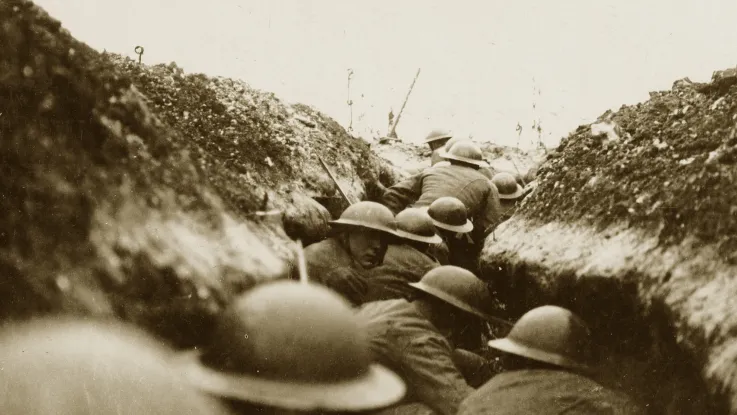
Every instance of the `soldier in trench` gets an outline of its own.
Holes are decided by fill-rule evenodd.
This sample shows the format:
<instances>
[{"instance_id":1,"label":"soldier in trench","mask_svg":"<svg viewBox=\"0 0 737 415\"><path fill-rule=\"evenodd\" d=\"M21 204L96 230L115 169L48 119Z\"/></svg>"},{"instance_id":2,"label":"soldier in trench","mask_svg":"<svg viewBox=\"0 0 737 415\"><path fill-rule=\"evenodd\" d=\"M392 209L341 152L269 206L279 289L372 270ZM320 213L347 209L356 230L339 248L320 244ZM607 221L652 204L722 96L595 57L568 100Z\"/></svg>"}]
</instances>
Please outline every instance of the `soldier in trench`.
<instances>
[{"instance_id":1,"label":"soldier in trench","mask_svg":"<svg viewBox=\"0 0 737 415\"><path fill-rule=\"evenodd\" d=\"M434 167L402 181L387 189L380 201L394 212L398 212L409 206L416 207L425 207L441 197L452 196L462 201L474 225L474 230L470 233L473 247L472 257L477 257L484 240L501 221L501 207L497 189L486 176L479 172L479 168L489 165L483 160L481 151L477 145L468 140L456 142L447 153L442 156L450 162L450 166Z\"/></svg>"},{"instance_id":2,"label":"soldier in trench","mask_svg":"<svg viewBox=\"0 0 737 415\"><path fill-rule=\"evenodd\" d=\"M409 284L417 291L413 300L397 299L365 303L357 312L366 322L365 329L369 337L373 354L376 361L396 371L407 384L408 392L406 399L398 407L385 410L387 414L403 413L405 406L419 403L441 415L456 415L459 403L492 375L487 360L468 351L457 350L457 339L467 336L466 332L476 332L481 339L481 333L490 317L483 312L484 306L490 301L486 285L469 271L453 266L442 266L431 270L417 283Z\"/></svg>"},{"instance_id":3,"label":"soldier in trench","mask_svg":"<svg viewBox=\"0 0 737 415\"><path fill-rule=\"evenodd\" d=\"M644 415L644 410L624 395L608 389L597 383L589 377L593 370L594 346L588 329L582 320L568 310L554 306L542 306L528 312L520 318L506 338L489 341L489 346L503 353L502 364L506 372L498 374L464 400L459 409L458 415L518 415L599 414Z\"/></svg>"},{"instance_id":4,"label":"soldier in trench","mask_svg":"<svg viewBox=\"0 0 737 415\"><path fill-rule=\"evenodd\" d=\"M519 203L525 195L525 192L513 175L507 172L499 172L492 178L492 182L498 190L502 211L501 220L505 221L511 217L516 210Z\"/></svg>"},{"instance_id":5,"label":"soldier in trench","mask_svg":"<svg viewBox=\"0 0 737 415\"><path fill-rule=\"evenodd\" d=\"M313 281L324 285L342 295L354 305L363 304L368 288L366 277L369 270L382 264L388 245L389 238L396 236L396 222L393 213L384 206L374 202L364 201L353 204L347 208L338 219L331 222L337 234L327 239L304 248L308 277Z\"/></svg>"},{"instance_id":6,"label":"soldier in trench","mask_svg":"<svg viewBox=\"0 0 737 415\"><path fill-rule=\"evenodd\" d=\"M408 297L415 291L407 283L416 283L430 270L439 266L438 262L429 252L431 246L442 242L442 238L436 233L436 228L425 210L414 208L408 208L396 215L397 231L397 237L392 240L388 247L382 264L368 271L368 290L366 301L374 301Z\"/></svg>"},{"instance_id":7,"label":"soldier in trench","mask_svg":"<svg viewBox=\"0 0 737 415\"><path fill-rule=\"evenodd\" d=\"M426 137L424 142L430 147L431 152L431 161L430 159L431 166L443 160L440 156L440 154L447 142L453 139L453 135L449 131L436 129L430 132Z\"/></svg>"},{"instance_id":8,"label":"soldier in trench","mask_svg":"<svg viewBox=\"0 0 737 415\"><path fill-rule=\"evenodd\" d=\"M432 164L432 166L442 167L445 166L449 166L450 162L442 159L443 152L447 153L453 145L457 142L471 139L460 137L454 137L447 142L443 149L441 153L439 150L437 157L438 161ZM492 178L496 171L490 166L483 166L485 167L480 167L478 171L490 179Z\"/></svg>"},{"instance_id":9,"label":"soldier in trench","mask_svg":"<svg viewBox=\"0 0 737 415\"><path fill-rule=\"evenodd\" d=\"M455 265L475 272L477 259L476 255L477 251L469 234L474 228L473 224L467 217L467 210L459 199L452 197L441 197L433 202L427 209L428 214L444 242L432 246L430 252L444 265Z\"/></svg>"},{"instance_id":10,"label":"soldier in trench","mask_svg":"<svg viewBox=\"0 0 737 415\"><path fill-rule=\"evenodd\" d=\"M172 364L176 372L201 391L221 399L235 414L261 414L265 415L323 413L350 413L375 411L398 402L405 394L406 386L397 374L372 360L368 338L362 329L364 323L346 301L334 292L319 285L282 280L263 284L249 291L238 299L222 314L209 344L202 349L183 352L174 358Z\"/></svg>"}]
</instances>

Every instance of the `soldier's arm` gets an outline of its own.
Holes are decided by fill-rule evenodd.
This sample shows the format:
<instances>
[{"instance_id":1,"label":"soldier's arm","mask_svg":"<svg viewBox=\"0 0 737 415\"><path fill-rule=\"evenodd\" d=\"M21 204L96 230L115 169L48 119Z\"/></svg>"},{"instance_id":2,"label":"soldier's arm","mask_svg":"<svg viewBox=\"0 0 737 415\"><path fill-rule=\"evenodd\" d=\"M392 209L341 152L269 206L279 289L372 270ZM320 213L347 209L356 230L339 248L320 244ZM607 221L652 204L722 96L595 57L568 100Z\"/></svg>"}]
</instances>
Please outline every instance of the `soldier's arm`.
<instances>
[{"instance_id":1,"label":"soldier's arm","mask_svg":"<svg viewBox=\"0 0 737 415\"><path fill-rule=\"evenodd\" d=\"M418 173L392 186L385 191L380 201L383 204L393 211L396 214L404 209L409 205L415 202L421 196L422 188L422 173Z\"/></svg>"},{"instance_id":2,"label":"soldier's arm","mask_svg":"<svg viewBox=\"0 0 737 415\"><path fill-rule=\"evenodd\" d=\"M501 221L502 213L502 209L497 188L493 183L489 182L489 189L486 198L485 204L475 225L474 233L483 233L482 239L489 235Z\"/></svg>"},{"instance_id":3,"label":"soldier's arm","mask_svg":"<svg viewBox=\"0 0 737 415\"><path fill-rule=\"evenodd\" d=\"M419 336L410 341L401 356L402 365L402 372L409 388L418 399L442 415L455 415L461 402L475 390L467 384L452 358L450 346L440 338L432 336Z\"/></svg>"}]
</instances>

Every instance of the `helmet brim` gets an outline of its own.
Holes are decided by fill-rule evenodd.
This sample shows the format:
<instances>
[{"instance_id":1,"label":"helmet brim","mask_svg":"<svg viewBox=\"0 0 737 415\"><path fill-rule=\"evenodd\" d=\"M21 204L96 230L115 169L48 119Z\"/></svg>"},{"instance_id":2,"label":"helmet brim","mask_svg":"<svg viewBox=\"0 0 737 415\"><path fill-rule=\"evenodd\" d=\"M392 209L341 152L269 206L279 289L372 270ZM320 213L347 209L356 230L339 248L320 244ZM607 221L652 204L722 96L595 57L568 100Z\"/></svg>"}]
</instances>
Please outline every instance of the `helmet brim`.
<instances>
[{"instance_id":1,"label":"helmet brim","mask_svg":"<svg viewBox=\"0 0 737 415\"><path fill-rule=\"evenodd\" d=\"M406 389L404 382L393 372L378 364L372 364L360 378L346 381L326 383L308 382L291 382L278 379L266 379L252 375L224 373L207 367L200 362L200 351L188 351L175 356L173 360L175 369L197 388L207 393L221 397L246 401L252 403L302 411L308 411L321 409L335 411L359 411L379 409L398 402L404 396Z\"/></svg>"},{"instance_id":2,"label":"helmet brim","mask_svg":"<svg viewBox=\"0 0 737 415\"><path fill-rule=\"evenodd\" d=\"M396 236L403 239L430 244L440 244L443 240L439 235L435 234L432 236L425 236L403 231L398 229L395 233Z\"/></svg>"},{"instance_id":3,"label":"helmet brim","mask_svg":"<svg viewBox=\"0 0 737 415\"><path fill-rule=\"evenodd\" d=\"M427 294L436 298L461 310L488 321L495 321L495 319L479 310L460 300L443 292L425 284L420 281L416 283L409 283L409 285Z\"/></svg>"},{"instance_id":4,"label":"helmet brim","mask_svg":"<svg viewBox=\"0 0 737 415\"><path fill-rule=\"evenodd\" d=\"M468 219L464 225L449 225L439 221L433 220L433 223L439 228L458 233L470 233L473 229L473 223Z\"/></svg>"},{"instance_id":5,"label":"helmet brim","mask_svg":"<svg viewBox=\"0 0 737 415\"><path fill-rule=\"evenodd\" d=\"M452 225L448 224L438 221L431 217L431 219L434 225L439 228L453 232L460 233L468 233L472 231L474 227L473 223L470 220L466 219L466 223L462 225ZM429 211L429 206L423 206L419 208L427 212Z\"/></svg>"},{"instance_id":6,"label":"helmet brim","mask_svg":"<svg viewBox=\"0 0 737 415\"><path fill-rule=\"evenodd\" d=\"M333 220L328 222L335 226L342 226L356 228L363 228L376 230L384 232L393 235L398 236L396 230L386 227L378 225L361 222L348 219L339 219Z\"/></svg>"},{"instance_id":7,"label":"helmet brim","mask_svg":"<svg viewBox=\"0 0 737 415\"><path fill-rule=\"evenodd\" d=\"M502 338L489 341L488 346L501 351L529 359L546 363L562 367L587 372L589 372L593 369L588 365L577 362L564 356L544 351L528 346L509 338Z\"/></svg>"},{"instance_id":8,"label":"helmet brim","mask_svg":"<svg viewBox=\"0 0 737 415\"><path fill-rule=\"evenodd\" d=\"M447 152L440 152L440 157L449 160L453 160L464 163L481 167L490 167L490 165L485 161L456 156Z\"/></svg>"},{"instance_id":9,"label":"helmet brim","mask_svg":"<svg viewBox=\"0 0 737 415\"><path fill-rule=\"evenodd\" d=\"M515 192L510 194L503 194L499 192L499 198L508 200L517 199L523 195L525 191L524 190L519 184L518 185L517 183Z\"/></svg>"},{"instance_id":10,"label":"helmet brim","mask_svg":"<svg viewBox=\"0 0 737 415\"><path fill-rule=\"evenodd\" d=\"M426 144L441 140L446 139L450 139L454 136L451 134L446 134L448 135L443 135L435 137L430 138L426 138L424 142Z\"/></svg>"}]
</instances>

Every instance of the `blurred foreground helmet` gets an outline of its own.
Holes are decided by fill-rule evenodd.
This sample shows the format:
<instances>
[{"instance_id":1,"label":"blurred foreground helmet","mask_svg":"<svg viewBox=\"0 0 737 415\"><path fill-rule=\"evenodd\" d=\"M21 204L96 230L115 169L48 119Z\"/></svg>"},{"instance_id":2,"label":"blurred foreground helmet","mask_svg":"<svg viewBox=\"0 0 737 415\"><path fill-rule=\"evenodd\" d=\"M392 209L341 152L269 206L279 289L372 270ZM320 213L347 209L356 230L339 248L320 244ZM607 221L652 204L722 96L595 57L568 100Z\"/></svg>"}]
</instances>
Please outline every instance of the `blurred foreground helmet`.
<instances>
[{"instance_id":1,"label":"blurred foreground helmet","mask_svg":"<svg viewBox=\"0 0 737 415\"><path fill-rule=\"evenodd\" d=\"M341 214L340 218L330 222L333 224L354 227L361 227L385 232L394 235L396 232L396 222L393 213L385 206L375 202L365 201L361 201L350 206Z\"/></svg>"},{"instance_id":2,"label":"blurred foreground helmet","mask_svg":"<svg viewBox=\"0 0 737 415\"><path fill-rule=\"evenodd\" d=\"M0 383L3 393L0 403L0 412L4 415L76 415L80 414L119 415L159 414L168 415L190 415L225 414L219 402L201 393L173 373L168 365L169 352L142 332L123 325L80 321L60 321L48 319L6 328L0 341Z\"/></svg>"},{"instance_id":3,"label":"blurred foreground helmet","mask_svg":"<svg viewBox=\"0 0 737 415\"><path fill-rule=\"evenodd\" d=\"M536 308L523 315L505 338L490 341L489 346L505 352L526 358L571 369L590 370L589 364L592 344L589 331L584 322L570 311L560 307L548 305Z\"/></svg>"},{"instance_id":4,"label":"blurred foreground helmet","mask_svg":"<svg viewBox=\"0 0 737 415\"><path fill-rule=\"evenodd\" d=\"M455 266L447 265L435 268L427 272L419 282L409 284L417 289L461 310L487 320L494 320L482 311L491 301L486 284L475 276L471 271Z\"/></svg>"},{"instance_id":5,"label":"blurred foreground helmet","mask_svg":"<svg viewBox=\"0 0 737 415\"><path fill-rule=\"evenodd\" d=\"M362 331L360 321L348 304L336 293L321 286L290 281L279 281L258 286L237 300L224 314L213 336L213 342L203 355L196 351L180 354L175 364L190 381L201 389L217 396L285 409L298 410L360 411L377 409L393 404L403 397L405 390L404 382L390 370L373 363L366 334Z\"/></svg>"},{"instance_id":6,"label":"blurred foreground helmet","mask_svg":"<svg viewBox=\"0 0 737 415\"><path fill-rule=\"evenodd\" d=\"M396 233L401 238L429 244L437 244L442 242L442 238L437 234L434 223L425 210L417 208L409 208L397 214L396 219L398 229Z\"/></svg>"},{"instance_id":7,"label":"blurred foreground helmet","mask_svg":"<svg viewBox=\"0 0 737 415\"><path fill-rule=\"evenodd\" d=\"M458 233L467 233L473 230L473 224L467 217L467 210L462 201L454 197L442 197L437 199L427 208L427 212L434 224L439 228Z\"/></svg>"}]
</instances>

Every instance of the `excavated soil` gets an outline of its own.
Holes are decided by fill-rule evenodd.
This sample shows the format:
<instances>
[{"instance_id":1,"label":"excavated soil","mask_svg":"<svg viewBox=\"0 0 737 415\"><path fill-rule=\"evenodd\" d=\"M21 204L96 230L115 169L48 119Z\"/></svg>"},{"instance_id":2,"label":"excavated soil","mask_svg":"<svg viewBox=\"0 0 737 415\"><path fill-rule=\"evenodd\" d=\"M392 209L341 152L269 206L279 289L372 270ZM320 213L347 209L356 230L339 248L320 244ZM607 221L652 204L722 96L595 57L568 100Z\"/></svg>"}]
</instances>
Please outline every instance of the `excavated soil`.
<instances>
[{"instance_id":1,"label":"excavated soil","mask_svg":"<svg viewBox=\"0 0 737 415\"><path fill-rule=\"evenodd\" d=\"M677 81L671 91L653 92L647 102L632 106L624 106L618 112L606 112L597 122L613 122L620 136L618 140L592 136L590 126L582 126L563 141L551 159L539 172L543 179L537 193L542 196L531 198L524 212L524 216L547 221L551 219L564 221L582 218L592 225L602 227L623 222L656 232L664 243L678 243L690 234L706 242L715 242L723 246L723 254L734 261L737 244L737 192L733 191L737 173L735 152L737 148L737 72L730 70L715 74L714 82L709 84L695 84L686 79Z\"/></svg>"},{"instance_id":2,"label":"excavated soil","mask_svg":"<svg viewBox=\"0 0 737 415\"><path fill-rule=\"evenodd\" d=\"M0 318L23 318L45 313L67 312L120 318L142 325L183 347L205 339L213 317L231 298L261 280L283 277L294 252L290 237L317 238L327 230L328 212L310 197L335 198L335 189L316 157L322 157L352 198L361 198L367 183L375 179L391 185L396 173L371 153L367 144L348 135L338 124L308 106L285 104L272 95L253 90L240 81L185 74L174 65L149 67L112 55L102 55L72 37L59 23L27 0L0 1L0 208L4 213L0 220ZM265 220L257 212L282 208L287 235L278 221ZM334 201L337 210L344 201Z\"/></svg>"},{"instance_id":3,"label":"excavated soil","mask_svg":"<svg viewBox=\"0 0 737 415\"><path fill-rule=\"evenodd\" d=\"M487 241L480 259L482 273L505 304L507 316L514 319L533 306L550 303L569 307L588 321L602 350L603 368L600 381L623 389L644 403L652 414L704 414L737 413L737 384L735 375L737 319L733 312L737 295L735 249L737 194L734 190L737 107L737 69L716 72L710 84L693 84L687 79L677 81L671 91L652 93L649 101L603 114L594 124L578 127L540 167L537 188L510 220L501 225Z\"/></svg>"}]
</instances>

